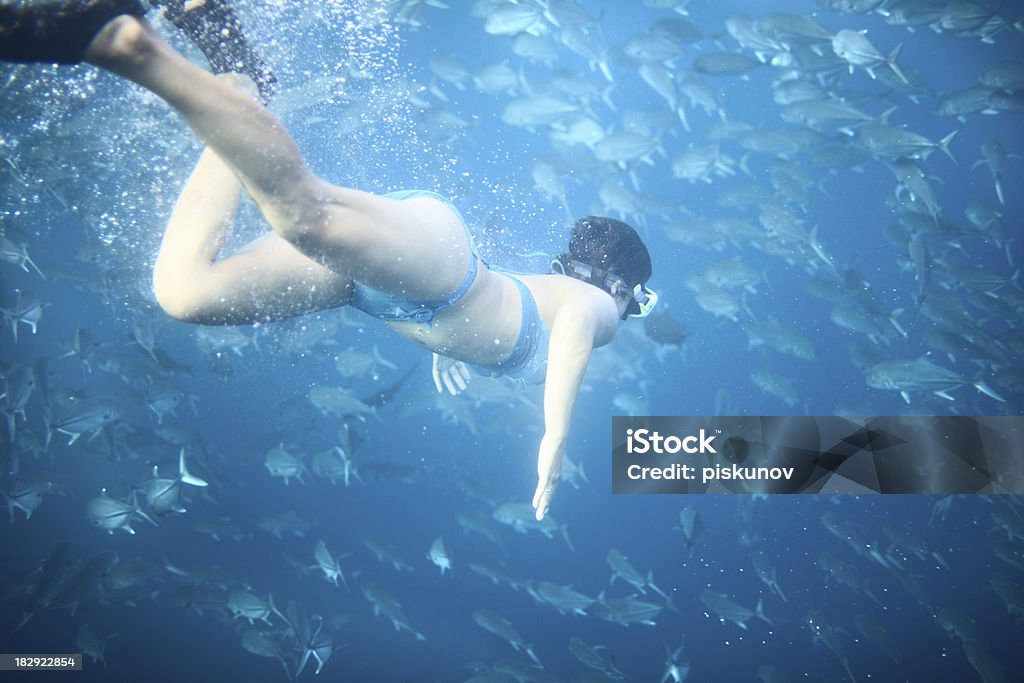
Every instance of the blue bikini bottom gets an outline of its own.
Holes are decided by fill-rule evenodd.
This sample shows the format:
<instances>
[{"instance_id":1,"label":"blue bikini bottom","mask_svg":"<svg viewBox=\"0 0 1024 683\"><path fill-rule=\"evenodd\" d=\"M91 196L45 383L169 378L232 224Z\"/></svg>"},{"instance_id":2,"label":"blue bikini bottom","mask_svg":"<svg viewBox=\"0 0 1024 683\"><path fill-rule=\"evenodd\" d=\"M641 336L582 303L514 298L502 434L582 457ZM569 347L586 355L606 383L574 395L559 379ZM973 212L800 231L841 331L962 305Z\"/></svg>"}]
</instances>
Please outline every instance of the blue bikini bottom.
<instances>
[{"instance_id":1,"label":"blue bikini bottom","mask_svg":"<svg viewBox=\"0 0 1024 683\"><path fill-rule=\"evenodd\" d=\"M437 314L458 302L469 290L475 280L478 270L478 259L472 237L460 213L446 198L433 192L424 190L407 190L382 195L383 197L398 200L427 197L443 202L455 213L466 233L470 252L470 261L467 274L460 286L447 298L431 302L411 302L372 288L358 282L354 282L353 295L349 304L375 318L386 321L408 321L426 324L430 324Z\"/></svg>"}]
</instances>

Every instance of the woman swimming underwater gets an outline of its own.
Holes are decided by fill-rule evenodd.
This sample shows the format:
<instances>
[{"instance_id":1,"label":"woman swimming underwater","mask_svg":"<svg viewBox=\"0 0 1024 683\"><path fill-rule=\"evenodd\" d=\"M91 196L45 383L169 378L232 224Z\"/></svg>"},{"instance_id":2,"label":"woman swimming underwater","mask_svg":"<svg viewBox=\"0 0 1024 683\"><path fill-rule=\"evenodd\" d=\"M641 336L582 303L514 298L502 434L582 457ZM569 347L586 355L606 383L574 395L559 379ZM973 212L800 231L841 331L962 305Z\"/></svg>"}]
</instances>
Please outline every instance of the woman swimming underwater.
<instances>
[{"instance_id":1,"label":"woman swimming underwater","mask_svg":"<svg viewBox=\"0 0 1024 683\"><path fill-rule=\"evenodd\" d=\"M142 18L144 10L137 0L72 0L56 3L0 5L0 59L24 62L91 63L128 79L155 93L180 113L207 147L182 191L166 230L152 277L156 298L168 315L183 321L202 324L243 324L279 319L349 304L383 321L401 336L433 352L436 388L455 393L466 387L468 363L488 375L504 375L533 384L544 383L544 429L537 461L538 482L532 502L539 520L546 514L558 484L573 406L593 349L612 341L621 320L650 313L657 296L645 287L652 269L649 253L634 229L617 220L590 216L575 222L568 251L555 260L552 273L514 275L493 270L480 260L461 215L447 200L429 191L417 190L380 195L333 185L311 174L290 134L262 103L271 95L275 79L249 47L233 13L222 0L158 2L208 57L215 72L240 71L244 76L217 77L181 56ZM273 229L230 256L217 260L244 188Z\"/></svg>"}]
</instances>

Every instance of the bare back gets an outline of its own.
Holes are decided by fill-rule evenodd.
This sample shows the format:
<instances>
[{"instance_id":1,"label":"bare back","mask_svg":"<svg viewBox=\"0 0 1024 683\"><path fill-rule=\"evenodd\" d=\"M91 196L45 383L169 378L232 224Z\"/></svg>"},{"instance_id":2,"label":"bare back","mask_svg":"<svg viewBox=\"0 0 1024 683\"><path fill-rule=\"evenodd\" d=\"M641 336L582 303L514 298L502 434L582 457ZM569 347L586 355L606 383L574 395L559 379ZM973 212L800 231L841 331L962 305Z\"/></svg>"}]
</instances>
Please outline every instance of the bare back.
<instances>
[{"instance_id":1,"label":"bare back","mask_svg":"<svg viewBox=\"0 0 1024 683\"><path fill-rule=\"evenodd\" d=\"M431 351L473 364L488 365L504 360L511 352L518 336L522 317L522 302L516 284L509 276L493 271L482 265L476 280L469 293L454 306L440 314L431 326L408 322L388 323L398 334L412 342ZM556 274L515 274L515 278L524 283L533 295L542 321L546 328L551 329L559 311L568 301L595 294L596 288L579 280ZM602 345L611 340L609 336L596 345Z\"/></svg>"}]
</instances>

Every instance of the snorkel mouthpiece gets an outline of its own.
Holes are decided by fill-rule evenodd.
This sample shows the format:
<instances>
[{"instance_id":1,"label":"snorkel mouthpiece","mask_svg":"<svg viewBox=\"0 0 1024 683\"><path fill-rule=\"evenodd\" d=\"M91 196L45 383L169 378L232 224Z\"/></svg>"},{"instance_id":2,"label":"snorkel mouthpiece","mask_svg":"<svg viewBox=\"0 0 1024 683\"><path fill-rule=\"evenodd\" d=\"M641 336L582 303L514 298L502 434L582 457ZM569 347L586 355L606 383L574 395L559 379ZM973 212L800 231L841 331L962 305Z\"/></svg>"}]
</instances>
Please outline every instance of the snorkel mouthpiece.
<instances>
[{"instance_id":1,"label":"snorkel mouthpiece","mask_svg":"<svg viewBox=\"0 0 1024 683\"><path fill-rule=\"evenodd\" d=\"M643 284L637 284L633 290L633 301L627 311L627 317L646 318L656 306L659 297L655 291L646 288ZM630 312L634 310L637 312Z\"/></svg>"}]
</instances>

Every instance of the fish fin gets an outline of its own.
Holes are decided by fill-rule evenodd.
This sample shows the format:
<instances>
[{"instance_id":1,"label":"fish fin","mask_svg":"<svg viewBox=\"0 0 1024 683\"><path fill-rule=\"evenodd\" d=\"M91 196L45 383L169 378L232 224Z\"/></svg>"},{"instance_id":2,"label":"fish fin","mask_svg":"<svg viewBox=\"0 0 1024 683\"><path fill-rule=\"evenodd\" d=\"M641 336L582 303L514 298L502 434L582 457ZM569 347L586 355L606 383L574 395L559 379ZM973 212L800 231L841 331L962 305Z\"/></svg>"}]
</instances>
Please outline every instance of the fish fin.
<instances>
[{"instance_id":1,"label":"fish fin","mask_svg":"<svg viewBox=\"0 0 1024 683\"><path fill-rule=\"evenodd\" d=\"M159 524L148 514L136 506L134 512L154 526L159 526ZM127 528L133 535L135 533L129 525Z\"/></svg>"},{"instance_id":2,"label":"fish fin","mask_svg":"<svg viewBox=\"0 0 1024 683\"><path fill-rule=\"evenodd\" d=\"M185 460L185 449L181 448L179 456L179 475L182 482L197 487L204 487L208 486L208 482L199 477L193 475L188 471Z\"/></svg>"},{"instance_id":3,"label":"fish fin","mask_svg":"<svg viewBox=\"0 0 1024 683\"><path fill-rule=\"evenodd\" d=\"M286 623L290 623L288 619L279 611L274 602L273 598L272 593L268 593L268 603L270 608L272 612L282 619Z\"/></svg>"},{"instance_id":4,"label":"fish fin","mask_svg":"<svg viewBox=\"0 0 1024 683\"><path fill-rule=\"evenodd\" d=\"M972 385L978 390L978 391L1000 402L1006 403L1005 399L996 392L983 381L979 380Z\"/></svg>"},{"instance_id":5,"label":"fish fin","mask_svg":"<svg viewBox=\"0 0 1024 683\"><path fill-rule=\"evenodd\" d=\"M679 118L685 130L688 132L691 130L686 116L685 109L681 102L677 107L676 111Z\"/></svg>"},{"instance_id":6,"label":"fish fin","mask_svg":"<svg viewBox=\"0 0 1024 683\"><path fill-rule=\"evenodd\" d=\"M15 519L14 508L15 507L12 501L7 493L5 489L0 489L0 494L2 494L9 512L10 522L12 525Z\"/></svg>"},{"instance_id":7,"label":"fish fin","mask_svg":"<svg viewBox=\"0 0 1024 683\"><path fill-rule=\"evenodd\" d=\"M956 164L957 162L950 150L949 145L952 140L958 134L959 130L954 130L939 141L937 146Z\"/></svg>"},{"instance_id":8,"label":"fish fin","mask_svg":"<svg viewBox=\"0 0 1024 683\"><path fill-rule=\"evenodd\" d=\"M893 50L887 58L886 62L890 68L905 85L909 85L909 81L904 74L901 69L897 66L896 61L903 47L903 43L899 43Z\"/></svg>"},{"instance_id":9,"label":"fish fin","mask_svg":"<svg viewBox=\"0 0 1024 683\"><path fill-rule=\"evenodd\" d=\"M764 612L763 605L763 600L759 598L757 604L755 608L754 615L764 621L771 626L774 626L774 622L769 619Z\"/></svg>"}]
</instances>

